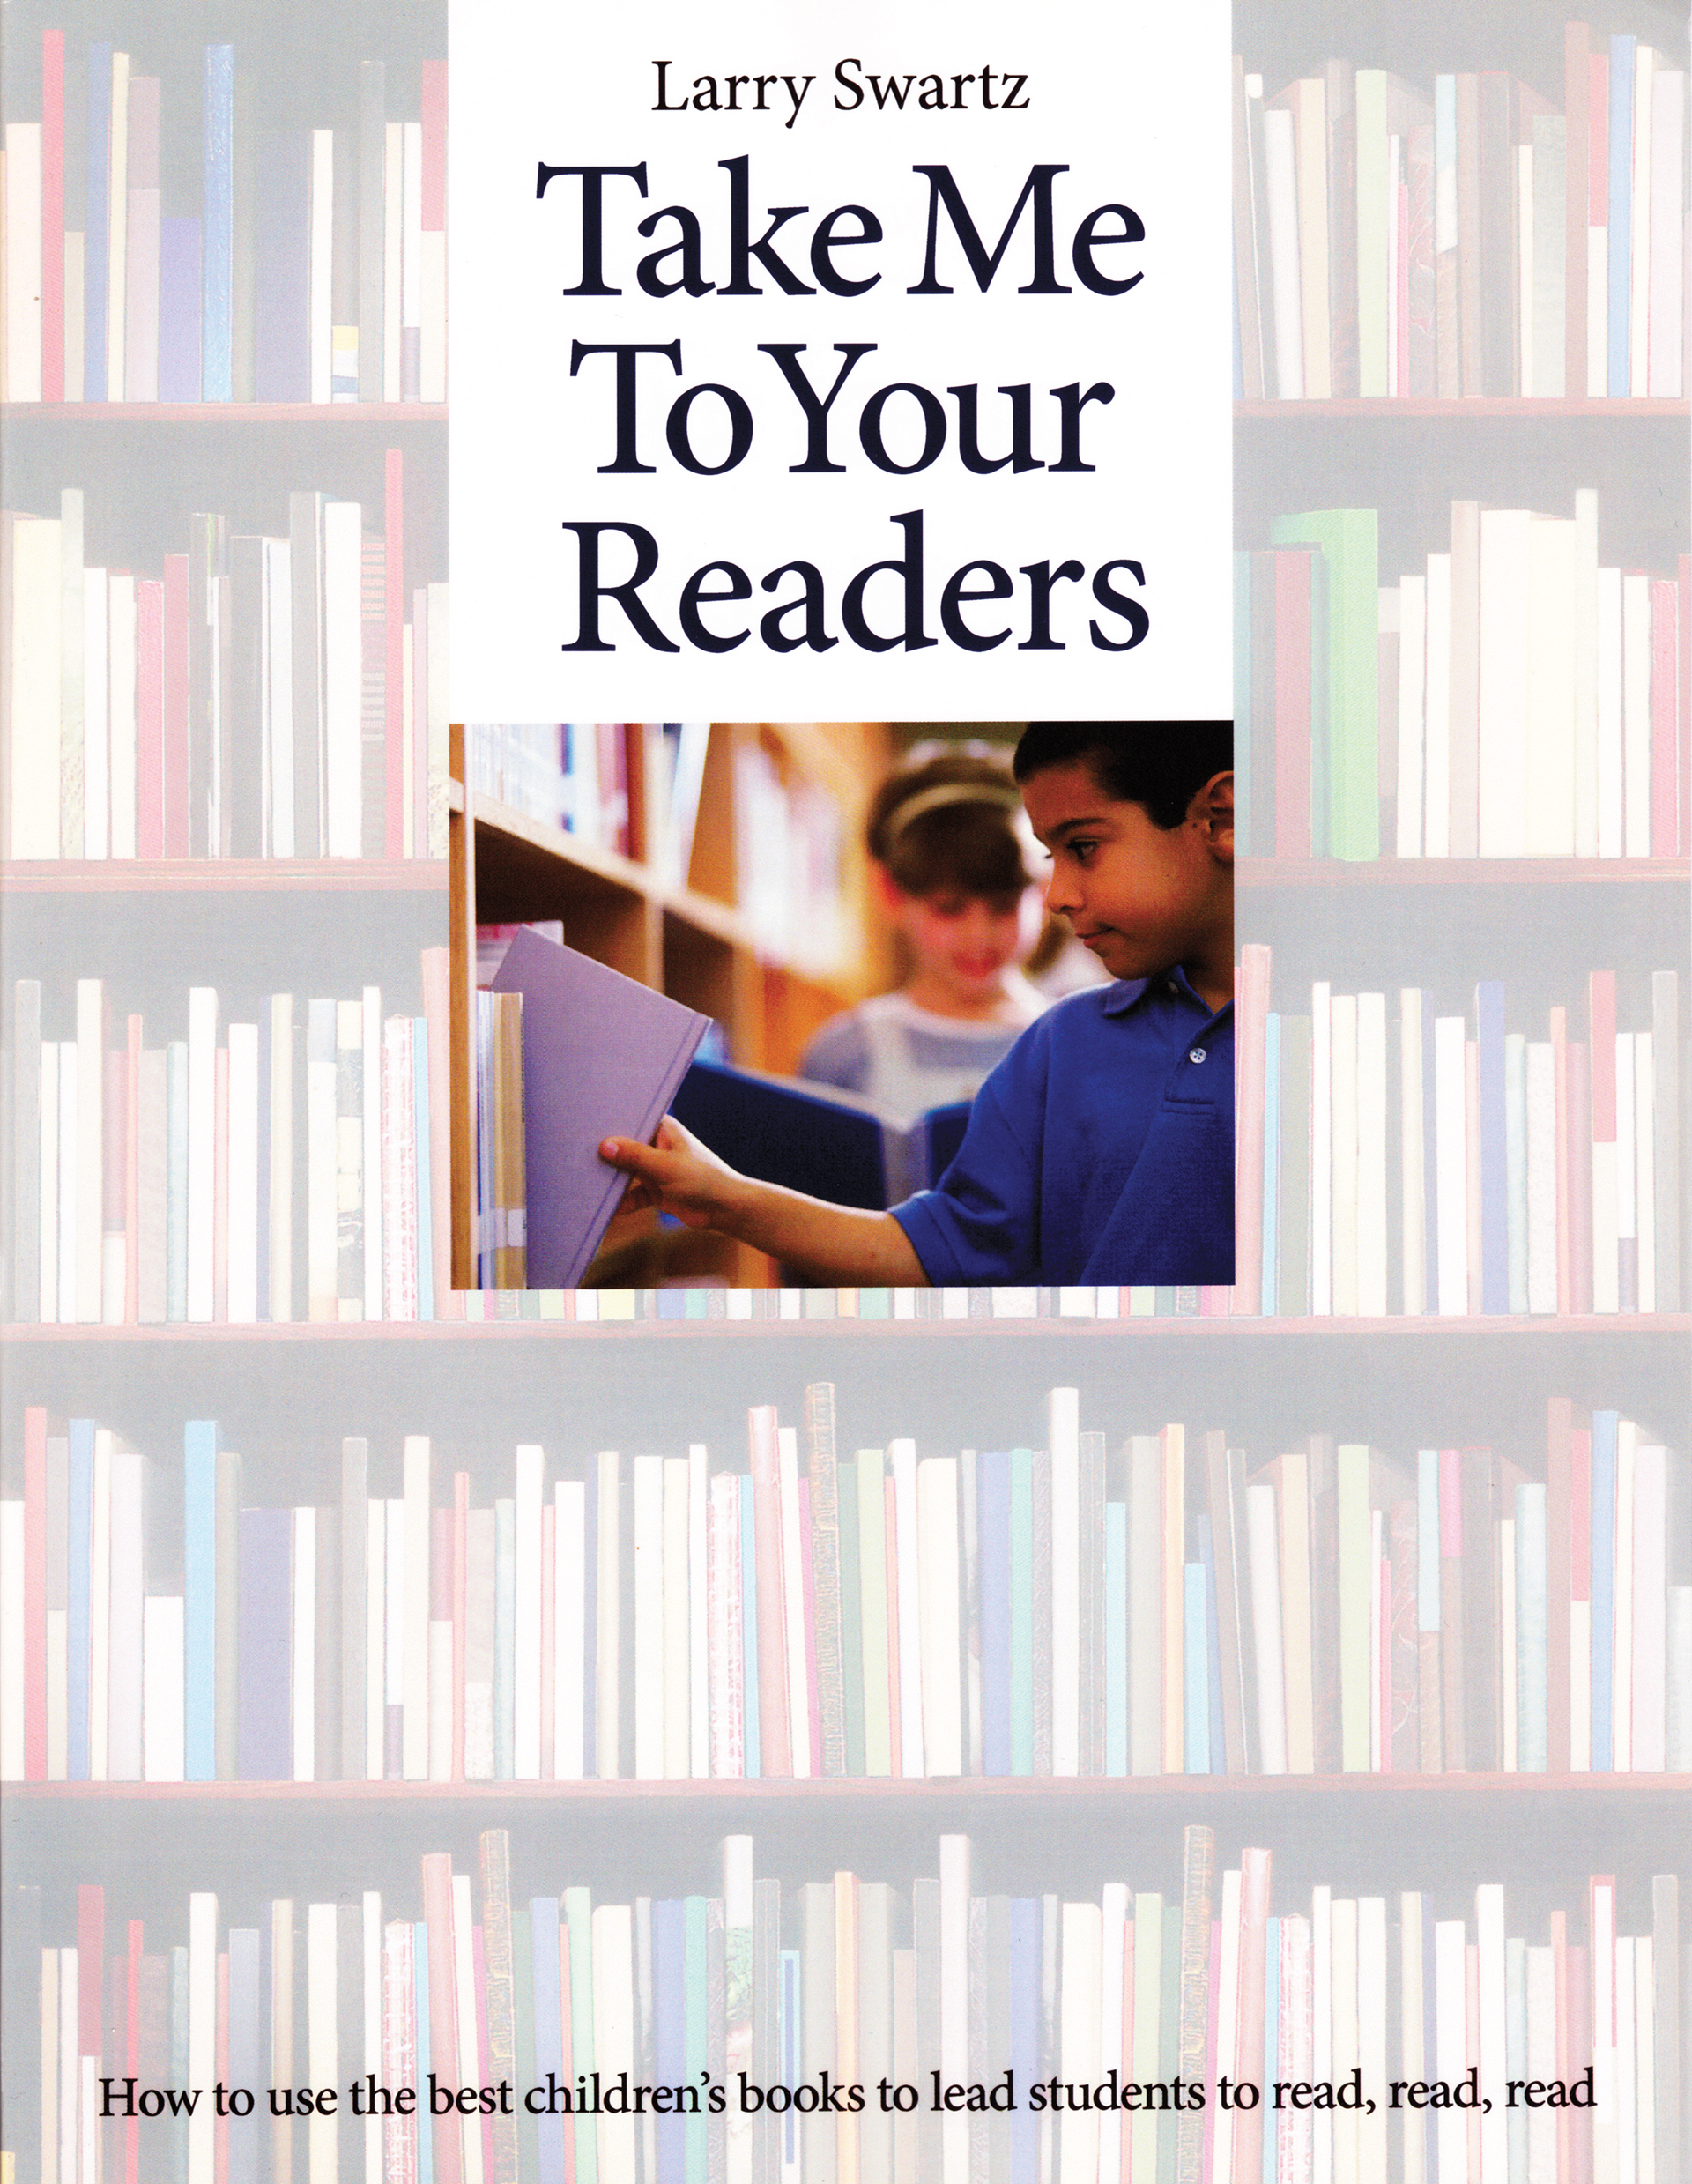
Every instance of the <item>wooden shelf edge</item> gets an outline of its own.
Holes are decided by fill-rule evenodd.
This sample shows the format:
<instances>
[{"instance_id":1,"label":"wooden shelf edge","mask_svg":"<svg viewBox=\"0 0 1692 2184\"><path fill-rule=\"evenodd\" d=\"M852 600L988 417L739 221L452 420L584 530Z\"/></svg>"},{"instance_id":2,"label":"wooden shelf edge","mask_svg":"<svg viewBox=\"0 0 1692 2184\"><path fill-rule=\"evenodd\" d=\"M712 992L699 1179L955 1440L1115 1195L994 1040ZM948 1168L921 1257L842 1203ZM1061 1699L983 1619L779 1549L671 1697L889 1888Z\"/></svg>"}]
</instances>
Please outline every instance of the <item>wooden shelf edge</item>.
<instances>
[{"instance_id":1,"label":"wooden shelf edge","mask_svg":"<svg viewBox=\"0 0 1692 2184\"><path fill-rule=\"evenodd\" d=\"M1210 1317L1093 1319L1065 1316L902 1320L842 1316L754 1320L634 1317L580 1322L553 1319L334 1322L186 1323L110 1326L90 1323L15 1323L0 1328L0 1348L68 1342L239 1345L251 1343L388 1341L404 1346L432 1342L614 1339L620 1335L826 1340L882 1334L940 1340L972 1335L1024 1341L1060 1334L1065 1341L1127 1339L1246 1339L1335 1341L1589 1335L1683 1336L1692 1333L1692 1313L1547 1317L1503 1316L1283 1319Z\"/></svg>"},{"instance_id":2,"label":"wooden shelf edge","mask_svg":"<svg viewBox=\"0 0 1692 2184\"><path fill-rule=\"evenodd\" d=\"M444 892L448 885L446 860L271 859L197 859L11 862L0 865L0 895L106 895L119 894Z\"/></svg>"},{"instance_id":3,"label":"wooden shelf edge","mask_svg":"<svg viewBox=\"0 0 1692 2184\"><path fill-rule=\"evenodd\" d=\"M1594 1772L1576 1773L1359 1773L1322 1777L1205 1774L1118 1778L1014 1778L976 1776L912 1779L691 1779L563 1781L516 1780L139 1783L127 1782L12 1782L3 1786L5 1798L40 1803L141 1801L325 1803L568 1801L572 1802L782 1801L883 1802L926 1798L952 1804L970 1800L1064 1801L1173 1801L1220 1796L1243 1801L1295 1802L1313 1797L1364 1800L1522 1797L1535 1801L1553 1797L1682 1798L1692 1793L1692 1774Z\"/></svg>"},{"instance_id":4,"label":"wooden shelf edge","mask_svg":"<svg viewBox=\"0 0 1692 2184\"><path fill-rule=\"evenodd\" d=\"M445 424L448 412L445 404L399 403L213 403L180 404L109 402L90 403L7 403L0 410L0 422L10 427L26 420L77 423L176 423Z\"/></svg>"},{"instance_id":5,"label":"wooden shelf edge","mask_svg":"<svg viewBox=\"0 0 1692 2184\"><path fill-rule=\"evenodd\" d=\"M1516 885L1565 886L1599 884L1665 884L1684 888L1692 880L1692 858L1382 858L1361 863L1333 859L1284 859L1250 855L1236 862L1236 887L1250 891Z\"/></svg>"},{"instance_id":6,"label":"wooden shelf edge","mask_svg":"<svg viewBox=\"0 0 1692 2184\"><path fill-rule=\"evenodd\" d=\"M1235 401L1235 418L1246 421L1283 421L1290 419L1492 420L1510 417L1531 419L1688 419L1692 407L1684 397L1494 397L1458 398L1389 397Z\"/></svg>"}]
</instances>

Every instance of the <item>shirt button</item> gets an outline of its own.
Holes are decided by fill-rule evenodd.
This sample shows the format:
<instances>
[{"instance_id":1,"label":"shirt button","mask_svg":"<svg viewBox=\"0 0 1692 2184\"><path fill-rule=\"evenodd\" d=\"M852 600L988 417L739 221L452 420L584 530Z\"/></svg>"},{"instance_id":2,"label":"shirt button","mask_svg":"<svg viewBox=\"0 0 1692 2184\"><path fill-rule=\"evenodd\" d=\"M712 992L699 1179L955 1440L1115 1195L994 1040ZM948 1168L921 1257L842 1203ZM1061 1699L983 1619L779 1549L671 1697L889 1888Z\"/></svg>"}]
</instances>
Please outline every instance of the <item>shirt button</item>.
<instances>
[{"instance_id":1,"label":"shirt button","mask_svg":"<svg viewBox=\"0 0 1692 2184\"><path fill-rule=\"evenodd\" d=\"M1206 1059L1206 1050L1200 1047L1196 1047L1190 1050L1189 1058L1190 1061L1195 1064L1202 1064Z\"/></svg>"}]
</instances>

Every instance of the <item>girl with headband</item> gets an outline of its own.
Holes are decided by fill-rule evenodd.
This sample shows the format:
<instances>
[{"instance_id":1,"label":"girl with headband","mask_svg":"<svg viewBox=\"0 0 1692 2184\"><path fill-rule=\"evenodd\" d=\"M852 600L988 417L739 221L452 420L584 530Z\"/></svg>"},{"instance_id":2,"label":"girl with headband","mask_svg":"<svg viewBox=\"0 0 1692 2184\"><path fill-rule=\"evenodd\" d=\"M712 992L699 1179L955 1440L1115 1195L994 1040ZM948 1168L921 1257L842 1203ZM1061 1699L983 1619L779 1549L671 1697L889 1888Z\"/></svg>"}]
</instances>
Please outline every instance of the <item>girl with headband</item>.
<instances>
[{"instance_id":1,"label":"girl with headband","mask_svg":"<svg viewBox=\"0 0 1692 2184\"><path fill-rule=\"evenodd\" d=\"M867 1097L902 1121L911 1121L932 1108L970 1098L1016 1038L1048 1004L1021 970L1041 934L1041 910L1028 865L1021 800L1006 764L980 746L920 751L883 782L870 804L865 829L879 901L902 940L909 969L902 986L835 1017L815 1036L799 1062L800 1075Z\"/></svg>"}]
</instances>

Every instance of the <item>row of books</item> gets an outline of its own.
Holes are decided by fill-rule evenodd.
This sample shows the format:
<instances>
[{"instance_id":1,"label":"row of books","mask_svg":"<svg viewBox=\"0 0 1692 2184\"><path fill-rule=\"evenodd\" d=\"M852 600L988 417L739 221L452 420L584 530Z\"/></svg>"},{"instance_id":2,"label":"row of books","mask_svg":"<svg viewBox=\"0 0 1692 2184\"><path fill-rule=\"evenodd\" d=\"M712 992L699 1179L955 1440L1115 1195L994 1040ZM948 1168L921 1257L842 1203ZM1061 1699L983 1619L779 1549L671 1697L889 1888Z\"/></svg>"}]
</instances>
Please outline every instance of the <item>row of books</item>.
<instances>
[{"instance_id":1,"label":"row of books","mask_svg":"<svg viewBox=\"0 0 1692 2184\"><path fill-rule=\"evenodd\" d=\"M189 989L186 1036L149 1046L141 1014L128 1015L122 1046L113 1044L102 981L78 981L72 1038L42 1038L39 981L17 982L8 1083L12 1190L11 1318L93 1323L429 1318L455 1312L449 1252L448 950L422 954L423 1013L384 1015L378 987L345 1000L269 995L249 1021L220 1022L216 989Z\"/></svg>"},{"instance_id":2,"label":"row of books","mask_svg":"<svg viewBox=\"0 0 1692 2184\"><path fill-rule=\"evenodd\" d=\"M1688 388L1684 249L1687 73L1632 33L1596 39L1584 22L1567 25L1562 106L1499 68L1436 75L1430 91L1387 71L1338 60L1265 97L1265 78L1234 62L1236 396L1247 399L1681 397Z\"/></svg>"},{"instance_id":3,"label":"row of books","mask_svg":"<svg viewBox=\"0 0 1692 2184\"><path fill-rule=\"evenodd\" d=\"M1391 585L1380 582L1377 511L1365 508L1288 514L1274 521L1268 546L1236 553L1235 702L1244 845L1251 854L1284 858L1685 858L1692 849L1692 559L1681 556L1676 578L1599 564L1598 494L1580 489L1571 518L1453 501L1449 545Z\"/></svg>"},{"instance_id":4,"label":"row of books","mask_svg":"<svg viewBox=\"0 0 1692 2184\"><path fill-rule=\"evenodd\" d=\"M390 121L384 62L360 63L355 127L282 130L263 124L263 85L237 73L234 45L207 45L198 83L167 84L104 41L68 54L63 28L42 31L41 118L9 121L4 130L4 398L11 403L444 402L446 383L445 62L424 61L416 115ZM160 178L194 165L202 176L198 212L167 214Z\"/></svg>"},{"instance_id":5,"label":"row of books","mask_svg":"<svg viewBox=\"0 0 1692 2184\"><path fill-rule=\"evenodd\" d=\"M475 724L467 729L466 758L471 789L494 798L521 815L580 837L587 845L630 857L637 853L630 784L641 782L644 732L642 724Z\"/></svg>"},{"instance_id":6,"label":"row of books","mask_svg":"<svg viewBox=\"0 0 1692 2184\"><path fill-rule=\"evenodd\" d=\"M1629 980L1597 969L1585 980L1584 1007L1551 1006L1543 1037L1514 1029L1503 983L1478 982L1466 1011L1447 1014L1428 987L1386 992L1341 994L1323 980L1310 985L1308 1007L1274 1008L1271 951L1245 947L1239 980L1239 1107L1236 1311L1287 1316L1669 1311L1681 1309L1687 1213L1681 1148L1687 1056L1674 972Z\"/></svg>"},{"instance_id":7,"label":"row of books","mask_svg":"<svg viewBox=\"0 0 1692 2184\"><path fill-rule=\"evenodd\" d=\"M338 1505L246 1506L254 1476L207 1420L186 1425L180 1487L107 1428L25 1412L23 1497L0 1502L0 1779L49 1780L763 1779L1692 1772L1692 1516L1685 1460L1614 1410L1577 1427L1567 1400L1551 1402L1542 1478L1486 1448L1428 1448L1404 1460L1322 1435L1267 1460L1177 1423L1118 1439L1081 1427L1075 1389L1049 1396L1040 1448L921 1456L913 1440L838 1451L833 1385L807 1389L802 1434L766 1405L749 1413L747 1468L724 1468L701 1443L680 1455L569 1457L550 1482L540 1445L517 1447L510 1492L474 1506L467 1471L437 1498L428 1437L407 1437L393 1495L374 1492L368 1443L344 1441Z\"/></svg>"},{"instance_id":8,"label":"row of books","mask_svg":"<svg viewBox=\"0 0 1692 2184\"><path fill-rule=\"evenodd\" d=\"M241 535L217 513L192 516L184 553L163 554L158 575L87 564L82 490L64 489L56 516L0 516L1 730L6 853L16 859L206 858L444 858L446 850L448 598L445 583L406 584L402 453L388 450L381 512L309 489L289 494L286 536Z\"/></svg>"},{"instance_id":9,"label":"row of books","mask_svg":"<svg viewBox=\"0 0 1692 2184\"><path fill-rule=\"evenodd\" d=\"M504 1828L482 1831L472 1872L428 1852L414 1893L347 1888L328 1900L189 1894L185 1922L121 1920L93 1883L56 1918L33 1889L11 1891L17 2082L8 2079L7 2152L56 2184L224 2184L389 2179L436 2184L827 2184L859 2176L886 2184L1155 2184L1155 2179L1403 2178L1409 2184L1678 2175L1682 2151L1680 1876L1592 1876L1580 1899L1524 1921L1495 1882L1450 1905L1423 1889L1372 1895L1325 1883L1278 1898L1273 1851L1250 1846L1222 1867L1210 1827L1184 1830L1177 1892L1110 1881L1069 1894L982 1891L967 1835L941 1835L934 1872L901 1885L846 1871L797 1885L759 1874L750 1835L724 1839L720 1892L610 1901L549 1871L525 1898ZM300 2086L336 2093L305 2107Z\"/></svg>"},{"instance_id":10,"label":"row of books","mask_svg":"<svg viewBox=\"0 0 1692 2184\"><path fill-rule=\"evenodd\" d=\"M771 958L820 977L838 969L850 953L842 890L843 816L838 799L820 784L785 768L761 742L748 740L735 751L733 784L737 899L757 948Z\"/></svg>"},{"instance_id":11,"label":"row of books","mask_svg":"<svg viewBox=\"0 0 1692 2184\"><path fill-rule=\"evenodd\" d=\"M1658 971L1637 996L1607 970L1589 974L1584 1007L1553 1006L1543 1039L1510 1029L1503 985L1481 981L1466 1013L1443 1013L1432 988L1344 995L1317 981L1307 1010L1274 1008L1270 950L1251 945L1241 971L1238 1278L1232 1290L1058 1292L1058 1314L1192 1311L1289 1318L1669 1312L1681 1309L1686 1207L1681 1151L1683 1052L1677 974ZM149 1047L143 1017L130 1014L115 1051L103 982L78 979L66 1039L44 1035L41 982L16 983L5 1140L12 1173L10 1318L19 1322L462 1317L468 1295L449 1288L446 950L423 951L423 1013L384 1017L379 988L341 1001L275 995L219 1038L217 989L189 989L187 1036ZM489 1290L521 1288L525 1229L519 1013L513 996L479 999L480 1270ZM735 1300L660 1301L659 1315L750 1317L746 1292ZM916 1316L909 1295L864 1290L846 1307L865 1317ZM1040 1291L982 1292L986 1308L1008 1317L1040 1311ZM969 1312L967 1291L924 1301L923 1312ZM634 1312L632 1292L594 1309L606 1319ZM475 1317L530 1310L481 1298ZM557 1297L534 1315L560 1317Z\"/></svg>"}]
</instances>

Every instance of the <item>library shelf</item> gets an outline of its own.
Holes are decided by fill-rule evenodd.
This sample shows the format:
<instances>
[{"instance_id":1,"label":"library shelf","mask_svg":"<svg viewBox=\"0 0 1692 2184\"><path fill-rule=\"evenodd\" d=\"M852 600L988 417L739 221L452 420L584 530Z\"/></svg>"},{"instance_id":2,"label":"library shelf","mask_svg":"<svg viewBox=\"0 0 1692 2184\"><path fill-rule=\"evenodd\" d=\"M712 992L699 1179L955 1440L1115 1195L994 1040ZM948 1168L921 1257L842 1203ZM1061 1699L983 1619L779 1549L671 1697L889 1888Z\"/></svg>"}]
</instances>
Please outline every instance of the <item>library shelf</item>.
<instances>
[{"instance_id":1,"label":"library shelf","mask_svg":"<svg viewBox=\"0 0 1692 2184\"><path fill-rule=\"evenodd\" d=\"M446 860L177 858L158 860L15 861L0 864L0 895L241 894L406 893L445 895L448 883Z\"/></svg>"},{"instance_id":2,"label":"library shelf","mask_svg":"<svg viewBox=\"0 0 1692 2184\"><path fill-rule=\"evenodd\" d=\"M1234 405L1236 420L1250 423L1313 420L1345 420L1386 419L1406 420L1522 419L1683 420L1692 416L1692 405L1684 397L1478 397L1447 398L1379 397L1368 397L1236 401Z\"/></svg>"},{"instance_id":3,"label":"library shelf","mask_svg":"<svg viewBox=\"0 0 1692 2184\"><path fill-rule=\"evenodd\" d=\"M267 1345L297 1342L420 1344L612 1339L628 1334L642 1337L825 1340L882 1335L936 1340L990 1336L996 1341L1080 1340L1107 1343L1115 1337L1170 1340L1255 1337L1284 1341L1570 1335L1675 1336L1692 1334L1692 1313L1431 1316L1285 1318L1147 1315L1107 1319L1051 1314L903 1319L835 1311L827 1316L730 1319L725 1317L661 1318L635 1312L588 1321L547 1318L414 1321L122 1324L15 1323L0 1327L0 1346L11 1349L83 1342L102 1348L129 1344Z\"/></svg>"},{"instance_id":4,"label":"library shelf","mask_svg":"<svg viewBox=\"0 0 1692 2184\"><path fill-rule=\"evenodd\" d=\"M1308 1798L1342 1798L1352 1803L1393 1802L1404 1796L1434 1800L1466 1791L1486 1798L1517 1797L1530 1806L1561 1797L1680 1800L1692 1794L1692 1773L1464 1772L1440 1774L1359 1772L1323 1776L1203 1773L1128 1777L715 1778L441 1780L212 1781L208 1782L11 1781L4 1785L6 1797L40 1805L137 1803L422 1804L550 1801L591 1804L689 1801L793 1803L810 1800L872 1803L927 1798L949 1804L981 1798L1020 1803L1076 1800L1190 1801L1196 1796L1291 1804Z\"/></svg>"},{"instance_id":5,"label":"library shelf","mask_svg":"<svg viewBox=\"0 0 1692 2184\"><path fill-rule=\"evenodd\" d=\"M397 402L266 403L234 401L185 404L111 402L83 403L7 403L0 407L0 425L9 428L27 421L78 424L106 423L295 423L445 426L447 405Z\"/></svg>"},{"instance_id":6,"label":"library shelf","mask_svg":"<svg viewBox=\"0 0 1692 2184\"><path fill-rule=\"evenodd\" d=\"M1236 887L1248 890L1420 888L1479 886L1561 886L1659 884L1685 888L1692 880L1692 858L1381 858L1367 861L1248 857L1236 861Z\"/></svg>"}]
</instances>

